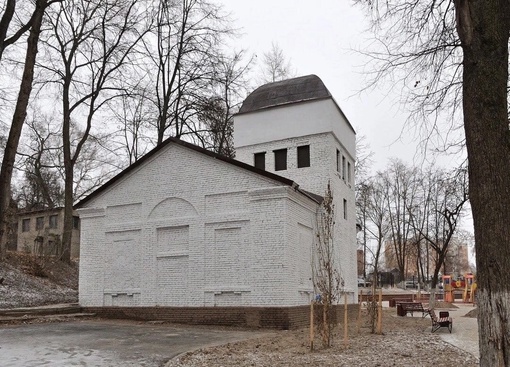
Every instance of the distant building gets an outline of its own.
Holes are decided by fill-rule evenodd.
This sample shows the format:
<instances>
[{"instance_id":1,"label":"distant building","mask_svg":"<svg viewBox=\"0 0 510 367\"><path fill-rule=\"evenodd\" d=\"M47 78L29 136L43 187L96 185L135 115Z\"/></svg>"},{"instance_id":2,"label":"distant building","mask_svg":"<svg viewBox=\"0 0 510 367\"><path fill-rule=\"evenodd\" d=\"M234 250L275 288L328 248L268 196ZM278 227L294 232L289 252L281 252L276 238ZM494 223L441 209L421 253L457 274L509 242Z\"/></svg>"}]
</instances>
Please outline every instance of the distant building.
<instances>
[{"instance_id":1,"label":"distant building","mask_svg":"<svg viewBox=\"0 0 510 367\"><path fill-rule=\"evenodd\" d=\"M44 255L55 255L60 254L64 220L64 208L59 208L20 212L18 216L17 251L21 251ZM71 257L76 258L80 256L80 221L77 213L73 218L73 228L71 250Z\"/></svg>"},{"instance_id":2,"label":"distant building","mask_svg":"<svg viewBox=\"0 0 510 367\"><path fill-rule=\"evenodd\" d=\"M416 245L410 242L406 250L406 257L404 260L404 267L405 269L404 276L407 280L417 276L423 272L427 276L432 277L434 271L437 254L434 250L429 248L428 252L424 242L421 247L420 254L419 271L417 261L418 253ZM441 274L451 274L455 276L463 276L464 274L472 271L468 257L468 246L453 239L450 244L443 264L440 271ZM395 249L391 242L387 241L384 248L384 259L387 269L398 269L398 262L395 253Z\"/></svg>"},{"instance_id":3,"label":"distant building","mask_svg":"<svg viewBox=\"0 0 510 367\"><path fill-rule=\"evenodd\" d=\"M452 247L449 250L445 262L445 274L451 274L458 277L462 277L467 273L473 272L469 259L468 255L469 249L468 245L464 243L454 243Z\"/></svg>"}]
</instances>

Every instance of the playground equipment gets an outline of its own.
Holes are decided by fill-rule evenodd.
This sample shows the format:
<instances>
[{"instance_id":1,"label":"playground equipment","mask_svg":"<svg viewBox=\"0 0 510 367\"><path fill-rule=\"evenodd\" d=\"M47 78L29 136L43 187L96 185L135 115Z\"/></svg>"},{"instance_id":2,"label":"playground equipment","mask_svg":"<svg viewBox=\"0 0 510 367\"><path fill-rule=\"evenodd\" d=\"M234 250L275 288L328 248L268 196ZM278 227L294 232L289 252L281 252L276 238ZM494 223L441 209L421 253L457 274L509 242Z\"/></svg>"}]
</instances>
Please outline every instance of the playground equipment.
<instances>
[{"instance_id":1,"label":"playground equipment","mask_svg":"<svg viewBox=\"0 0 510 367\"><path fill-rule=\"evenodd\" d=\"M474 298L477 286L475 281L474 280L474 276L471 274L466 274L465 277L465 286L463 294L463 302L467 302L474 303Z\"/></svg>"},{"instance_id":2,"label":"playground equipment","mask_svg":"<svg viewBox=\"0 0 510 367\"><path fill-rule=\"evenodd\" d=\"M450 275L443 275L444 296L444 301L452 303L454 300L454 293L453 295L454 288L452 285L452 276Z\"/></svg>"}]
</instances>

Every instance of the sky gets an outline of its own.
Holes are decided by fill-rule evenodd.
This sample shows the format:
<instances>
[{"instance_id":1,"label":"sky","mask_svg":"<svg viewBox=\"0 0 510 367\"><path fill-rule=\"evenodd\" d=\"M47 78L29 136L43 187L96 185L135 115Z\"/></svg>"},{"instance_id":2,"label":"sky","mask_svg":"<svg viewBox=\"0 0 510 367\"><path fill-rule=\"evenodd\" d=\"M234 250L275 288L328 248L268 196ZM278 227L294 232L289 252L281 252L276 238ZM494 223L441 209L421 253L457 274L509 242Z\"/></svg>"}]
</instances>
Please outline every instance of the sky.
<instances>
[{"instance_id":1,"label":"sky","mask_svg":"<svg viewBox=\"0 0 510 367\"><path fill-rule=\"evenodd\" d=\"M369 51L373 36L369 28L369 19L361 7L353 5L352 0L260 0L254 1L232 0L218 0L235 21L235 26L241 29L242 36L234 41L233 45L237 50L244 49L262 59L264 53L269 51L273 42L277 43L291 63L297 76L315 74L321 78L359 135L363 136L373 154L372 172L386 168L389 158L398 158L412 165L420 165L434 159L440 164L447 167L458 165L458 161L452 161L451 157L434 157L429 153L424 161L415 132L405 123L410 112L400 103L401 97L390 84L382 85L369 91L361 92L367 85L368 81L366 75L368 58L356 50ZM468 211L462 227L472 233L472 221Z\"/></svg>"},{"instance_id":2,"label":"sky","mask_svg":"<svg viewBox=\"0 0 510 367\"><path fill-rule=\"evenodd\" d=\"M359 135L366 136L366 140L373 152L374 169L383 169L389 157L399 157L411 163L415 154L417 142L413 134L402 133L408 113L403 106L398 103L400 95L391 93L389 85L381 86L374 90L360 93L367 85L367 79L363 72L368 59L355 50L366 50L371 41L368 18L363 14L362 9L345 0L317 0L312 2L300 0L260 0L252 2L237 0L219 0L224 6L224 10L229 12L243 35L233 42L234 47L246 49L262 60L264 52L270 51L272 42L277 43L291 63L297 76L315 74L321 78Z\"/></svg>"}]
</instances>

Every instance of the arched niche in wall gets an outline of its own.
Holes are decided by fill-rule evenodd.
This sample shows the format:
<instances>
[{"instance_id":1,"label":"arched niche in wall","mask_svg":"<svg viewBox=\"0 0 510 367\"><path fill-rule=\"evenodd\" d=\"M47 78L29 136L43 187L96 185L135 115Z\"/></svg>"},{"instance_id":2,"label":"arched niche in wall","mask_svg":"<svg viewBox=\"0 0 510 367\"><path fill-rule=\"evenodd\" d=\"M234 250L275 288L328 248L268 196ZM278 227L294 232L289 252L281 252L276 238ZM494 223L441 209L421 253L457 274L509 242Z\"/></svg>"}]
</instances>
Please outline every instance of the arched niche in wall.
<instances>
[{"instance_id":1,"label":"arched niche in wall","mask_svg":"<svg viewBox=\"0 0 510 367\"><path fill-rule=\"evenodd\" d=\"M171 197L172 198L167 198L158 203L152 210L149 215L149 219L153 220L170 218L174 219L179 218L193 217L198 215L198 213L194 206L189 202L181 198Z\"/></svg>"}]
</instances>

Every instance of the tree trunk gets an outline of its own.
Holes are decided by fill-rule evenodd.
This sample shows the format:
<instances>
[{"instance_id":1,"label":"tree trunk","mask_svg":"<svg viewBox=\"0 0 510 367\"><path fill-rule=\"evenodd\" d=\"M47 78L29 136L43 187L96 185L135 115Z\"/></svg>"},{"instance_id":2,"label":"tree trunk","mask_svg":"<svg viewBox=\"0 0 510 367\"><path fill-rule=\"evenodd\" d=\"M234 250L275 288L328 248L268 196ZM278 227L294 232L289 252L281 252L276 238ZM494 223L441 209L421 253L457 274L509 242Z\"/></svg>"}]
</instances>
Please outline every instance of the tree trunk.
<instances>
[{"instance_id":1,"label":"tree trunk","mask_svg":"<svg viewBox=\"0 0 510 367\"><path fill-rule=\"evenodd\" d=\"M3 52L5 49L5 43L7 36L8 29L14 15L16 4L16 0L7 0L7 2L4 6L4 13L0 21L0 61L2 58Z\"/></svg>"},{"instance_id":2,"label":"tree trunk","mask_svg":"<svg viewBox=\"0 0 510 367\"><path fill-rule=\"evenodd\" d=\"M64 168L64 222L62 234L62 252L60 255L60 259L66 263L70 263L70 254L72 235L72 205L74 200L73 195L73 182L74 162L72 158L71 145L71 119L70 96L70 88L72 75L71 70L70 63L66 61L65 66L66 70L63 82L63 91L62 95L63 115L62 138L63 146ZM71 221L71 228L69 228L69 221ZM69 212L71 216L69 220Z\"/></svg>"},{"instance_id":3,"label":"tree trunk","mask_svg":"<svg viewBox=\"0 0 510 367\"><path fill-rule=\"evenodd\" d=\"M7 239L7 229L8 225L7 214L11 198L11 184L13 168L21 134L27 112L27 108L31 94L34 74L34 70L43 15L47 4L47 0L37 0L33 16L34 20L28 38L24 69L19 92L6 146L0 172L0 259L5 258Z\"/></svg>"},{"instance_id":4,"label":"tree trunk","mask_svg":"<svg viewBox=\"0 0 510 367\"><path fill-rule=\"evenodd\" d=\"M64 218L64 222L62 236L62 249L61 260L67 263L70 263L71 255L72 233L73 225L73 203L74 199L73 194L73 175L74 169L73 165L70 160L65 160L65 191Z\"/></svg>"},{"instance_id":5,"label":"tree trunk","mask_svg":"<svg viewBox=\"0 0 510 367\"><path fill-rule=\"evenodd\" d=\"M510 366L510 228L507 221L510 216L510 150L507 100L509 23L510 3L506 0L492 0L478 1L456 0L457 28L464 52L463 73L463 100L464 122L469 165L470 197L474 222L478 287L477 298L479 310L478 322L479 328L480 366Z\"/></svg>"}]
</instances>

